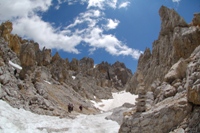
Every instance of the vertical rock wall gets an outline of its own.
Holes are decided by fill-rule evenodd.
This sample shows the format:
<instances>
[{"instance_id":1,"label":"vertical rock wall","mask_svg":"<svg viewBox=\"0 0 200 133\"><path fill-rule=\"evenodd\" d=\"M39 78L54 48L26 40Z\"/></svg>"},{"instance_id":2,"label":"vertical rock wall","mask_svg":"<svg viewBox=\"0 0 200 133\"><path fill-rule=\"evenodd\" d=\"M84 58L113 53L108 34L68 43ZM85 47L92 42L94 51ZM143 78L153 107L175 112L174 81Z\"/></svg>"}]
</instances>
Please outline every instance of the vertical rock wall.
<instances>
[{"instance_id":1,"label":"vertical rock wall","mask_svg":"<svg viewBox=\"0 0 200 133\"><path fill-rule=\"evenodd\" d=\"M160 16L161 20L161 30L159 36L157 40L153 42L153 45L152 52L147 48L144 53L140 57L138 63L138 67L136 72L127 85L127 90L133 93L137 93L137 88L138 82L136 81L138 73L139 74L140 73L144 75L144 83L146 87L146 91L149 87L153 82L153 81L157 79L161 81L163 81L165 75L169 70L173 64L174 64L181 58L185 59L189 57L196 47L200 45L200 31L198 26L190 25L187 24L182 17L179 16L173 9L169 9L166 7L162 6L159 11ZM196 18L198 18L197 16L196 14Z\"/></svg>"}]
</instances>

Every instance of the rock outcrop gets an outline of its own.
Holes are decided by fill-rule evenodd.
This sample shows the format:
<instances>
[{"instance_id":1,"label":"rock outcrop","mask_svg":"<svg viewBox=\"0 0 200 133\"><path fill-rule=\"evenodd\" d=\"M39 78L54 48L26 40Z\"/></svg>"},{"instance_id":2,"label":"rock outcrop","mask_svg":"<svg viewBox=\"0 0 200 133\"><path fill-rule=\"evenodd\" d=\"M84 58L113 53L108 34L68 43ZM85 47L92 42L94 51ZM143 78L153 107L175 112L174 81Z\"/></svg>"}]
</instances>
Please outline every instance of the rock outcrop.
<instances>
[{"instance_id":1,"label":"rock outcrop","mask_svg":"<svg viewBox=\"0 0 200 133\"><path fill-rule=\"evenodd\" d=\"M144 113L135 113L130 117L125 120L127 121L123 123L119 131L121 133L162 133L166 133L170 131L177 126L184 120L185 116L186 116L190 113L191 109L191 104L190 106L188 102L187 104L187 100L185 97L180 99L174 98L169 98L164 100L155 106L154 109L148 111Z\"/></svg>"},{"instance_id":2,"label":"rock outcrop","mask_svg":"<svg viewBox=\"0 0 200 133\"><path fill-rule=\"evenodd\" d=\"M199 105L200 105L200 51L199 53L200 49L200 46L195 49L195 50L192 54L190 58L190 63L188 65L187 74L187 78L186 85L188 101L194 104Z\"/></svg>"},{"instance_id":3,"label":"rock outcrop","mask_svg":"<svg viewBox=\"0 0 200 133\"><path fill-rule=\"evenodd\" d=\"M196 13L195 12L194 17L191 24L193 26L200 26L200 13Z\"/></svg>"},{"instance_id":4,"label":"rock outcrop","mask_svg":"<svg viewBox=\"0 0 200 133\"><path fill-rule=\"evenodd\" d=\"M153 83L155 79L157 79L161 82L165 80L165 76L173 65L178 62L181 58L183 59L187 59L191 54L198 45L199 47L200 41L200 30L198 26L190 26L185 22L183 18L178 15L172 8L172 10L167 8L167 7L162 6L159 11L160 17L162 22L161 23L161 30L157 40L153 42L153 44L152 53L148 47L140 57L138 63L137 71L126 86L127 90L133 93L137 93L137 86L139 83L138 84L137 77L140 72L144 77L144 84L146 88L144 89L148 90L149 88L148 87Z\"/></svg>"},{"instance_id":5,"label":"rock outcrop","mask_svg":"<svg viewBox=\"0 0 200 133\"><path fill-rule=\"evenodd\" d=\"M120 128L119 133L167 133L183 133L200 132L200 120L199 122L200 114L196 112L199 111L200 99L200 63L200 37L199 18L199 14L195 14L191 24L187 24L175 11L162 6L159 12L162 20L161 29L158 40L154 41L152 52L147 48L144 53L140 56L137 70L126 87L130 92L139 94L140 99L137 101L142 101L142 103L137 105L131 112L132 115L125 115L124 118L123 123ZM143 87L145 92L141 91L141 79L141 75L143 75ZM124 114L130 114L129 112Z\"/></svg>"}]
</instances>

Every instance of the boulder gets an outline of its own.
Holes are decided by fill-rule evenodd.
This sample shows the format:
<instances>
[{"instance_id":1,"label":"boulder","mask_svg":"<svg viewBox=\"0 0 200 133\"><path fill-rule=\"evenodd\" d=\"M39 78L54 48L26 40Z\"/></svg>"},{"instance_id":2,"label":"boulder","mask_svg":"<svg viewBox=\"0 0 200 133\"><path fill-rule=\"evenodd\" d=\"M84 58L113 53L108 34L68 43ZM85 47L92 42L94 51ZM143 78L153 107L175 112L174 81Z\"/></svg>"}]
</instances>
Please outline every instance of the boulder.
<instances>
[{"instance_id":1,"label":"boulder","mask_svg":"<svg viewBox=\"0 0 200 133\"><path fill-rule=\"evenodd\" d=\"M185 77L186 73L187 64L184 59L180 59L177 63L173 65L167 74L165 75L164 80L165 81L169 83L171 83L176 79L183 79Z\"/></svg>"},{"instance_id":2,"label":"boulder","mask_svg":"<svg viewBox=\"0 0 200 133\"><path fill-rule=\"evenodd\" d=\"M119 107L114 109L113 110L111 115L106 117L106 119L116 121L120 126L123 122L123 120L124 114L123 116L124 112L125 112L129 109L125 107Z\"/></svg>"},{"instance_id":3,"label":"boulder","mask_svg":"<svg viewBox=\"0 0 200 133\"><path fill-rule=\"evenodd\" d=\"M180 96L179 99L173 98L169 98L164 100L158 104L157 104L150 110L146 112L142 113L136 113L134 114L125 121L124 121L119 130L119 133L128 133L126 132L135 133L150 133L148 132L155 133L167 133L169 132L183 121L183 120L190 112L192 108L190 104L188 103L186 98L180 98L184 95L180 95Z\"/></svg>"},{"instance_id":4,"label":"boulder","mask_svg":"<svg viewBox=\"0 0 200 133\"><path fill-rule=\"evenodd\" d=\"M166 98L170 97L175 96L176 92L177 92L176 88L168 84L169 85L165 86L164 91L164 97Z\"/></svg>"}]
</instances>

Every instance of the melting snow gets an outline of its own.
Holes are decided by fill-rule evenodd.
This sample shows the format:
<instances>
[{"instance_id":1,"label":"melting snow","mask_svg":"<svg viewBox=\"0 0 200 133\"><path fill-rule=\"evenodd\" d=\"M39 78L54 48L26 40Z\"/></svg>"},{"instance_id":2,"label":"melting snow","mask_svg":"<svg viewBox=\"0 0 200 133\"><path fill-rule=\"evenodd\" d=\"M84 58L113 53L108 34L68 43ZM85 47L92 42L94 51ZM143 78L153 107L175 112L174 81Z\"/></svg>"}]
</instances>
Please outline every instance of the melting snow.
<instances>
[{"instance_id":1,"label":"melting snow","mask_svg":"<svg viewBox=\"0 0 200 133\"><path fill-rule=\"evenodd\" d=\"M95 107L101 109L99 110L107 111L123 105L124 103L128 103L135 104L135 100L138 96L139 95L135 95L128 92L122 91L121 92L113 93L112 92L113 99L103 100L102 101L102 102L95 103L97 102L93 101L91 102L93 102Z\"/></svg>"},{"instance_id":2,"label":"melting snow","mask_svg":"<svg viewBox=\"0 0 200 133\"><path fill-rule=\"evenodd\" d=\"M116 122L109 120L107 120L104 118L112 113L107 113L95 115L80 115L75 119L68 119L64 118L60 119L59 117L50 116L34 114L34 113L21 109L13 108L8 104L4 101L0 100L0 132L3 133L44 133L53 132L64 133L117 133L119 128L119 126Z\"/></svg>"},{"instance_id":3,"label":"melting snow","mask_svg":"<svg viewBox=\"0 0 200 133\"><path fill-rule=\"evenodd\" d=\"M27 111L23 109L12 108L11 106L4 101L0 100L0 133L54 133L108 133L117 133L119 129L120 125L119 126L117 122L109 120L107 120L104 118L112 113L110 112L104 113L96 115L82 115L76 116L78 117L74 119L58 118L60 117L41 115L35 114L31 112ZM107 110L108 110L121 105L125 102L128 102L134 104L135 102L136 95L132 95L129 93L122 91L124 92L117 93L113 93L113 99L106 100L102 100L102 103L95 103L95 104L98 108L100 104L105 104L103 105L105 106L100 109Z\"/></svg>"}]
</instances>

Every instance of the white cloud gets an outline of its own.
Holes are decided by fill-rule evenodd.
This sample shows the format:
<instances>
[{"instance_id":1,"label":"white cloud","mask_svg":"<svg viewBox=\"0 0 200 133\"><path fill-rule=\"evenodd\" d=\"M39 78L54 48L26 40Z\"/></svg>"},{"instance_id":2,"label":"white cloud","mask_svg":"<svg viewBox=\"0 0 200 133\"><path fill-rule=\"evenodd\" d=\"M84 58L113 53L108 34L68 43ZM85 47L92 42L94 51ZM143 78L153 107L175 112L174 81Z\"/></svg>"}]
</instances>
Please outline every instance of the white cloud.
<instances>
[{"instance_id":1,"label":"white cloud","mask_svg":"<svg viewBox=\"0 0 200 133\"><path fill-rule=\"evenodd\" d=\"M116 8L117 2L119 0L109 0L111 1L108 0L107 3L107 5L115 9Z\"/></svg>"},{"instance_id":2,"label":"white cloud","mask_svg":"<svg viewBox=\"0 0 200 133\"><path fill-rule=\"evenodd\" d=\"M106 51L112 55L118 56L121 55L127 56L130 55L135 59L138 59L140 54L143 52L127 47L126 45L125 45L114 36L110 34L103 34L103 30L97 27L91 30L90 34L87 34L87 35L84 39L85 42L90 44L88 45L91 47L90 52L95 52L93 51L97 49L95 48L102 48L106 50Z\"/></svg>"},{"instance_id":3,"label":"white cloud","mask_svg":"<svg viewBox=\"0 0 200 133\"><path fill-rule=\"evenodd\" d=\"M70 29L74 28L79 29L75 27L78 27L80 25L86 24L86 26L81 26L82 28L86 28L87 26L90 27L94 27L97 23L102 15L105 15L98 10L89 10L85 12L79 14L79 16L75 18L74 23L71 24L66 27L66 29Z\"/></svg>"},{"instance_id":4,"label":"white cloud","mask_svg":"<svg viewBox=\"0 0 200 133\"><path fill-rule=\"evenodd\" d=\"M118 8L125 8L131 3L128 1L121 3Z\"/></svg>"},{"instance_id":5,"label":"white cloud","mask_svg":"<svg viewBox=\"0 0 200 133\"><path fill-rule=\"evenodd\" d=\"M119 0L88 0L88 8L94 7L104 10L106 6L107 7L110 7L114 9L116 8L118 1Z\"/></svg>"},{"instance_id":6,"label":"white cloud","mask_svg":"<svg viewBox=\"0 0 200 133\"><path fill-rule=\"evenodd\" d=\"M60 31L56 31L49 23L43 21L40 17L36 16L34 16L30 18L22 18L18 20L13 23L13 27L15 27L12 32L21 36L27 36L40 44L40 47L44 47L45 46L48 48L55 48L64 50L64 51L76 53L78 54L79 52L75 47L80 43L81 39L80 37L75 35L67 36L61 32Z\"/></svg>"},{"instance_id":7,"label":"white cloud","mask_svg":"<svg viewBox=\"0 0 200 133\"><path fill-rule=\"evenodd\" d=\"M77 54L81 52L76 48L82 42L90 47L89 52L92 53L100 47L112 55L120 56L119 55L131 56L136 59L138 59L141 52L128 47L119 40L118 41L117 37L111 34L105 34L104 29L100 28L103 27L102 21L109 20L106 26L107 30L110 29L115 29L118 25L120 23L119 20L113 20L105 17L105 15L102 9L104 8L106 2L110 7L115 8L118 0L89 0L88 7L95 6L99 9L89 9L85 12L80 13L74 20L71 24L61 29L53 27L51 23L45 21L36 13L40 12L44 12L48 10L52 5L51 0L42 0L44 1L38 0L10 0L5 2L0 1L0 22L4 21L9 20L13 22L13 33L23 37L26 37L35 41L39 43L41 48L45 46L47 48L53 48L70 52ZM68 0L58 0L58 6L64 2L75 2ZM81 0L82 2L86 2L86 0Z\"/></svg>"},{"instance_id":8,"label":"white cloud","mask_svg":"<svg viewBox=\"0 0 200 133\"><path fill-rule=\"evenodd\" d=\"M78 3L83 4L87 3L85 4L89 5L87 7L88 9L93 8L97 8L103 10L107 7L109 7L115 9L116 9L116 8L118 4L118 8L125 8L130 4L129 0L56 0L58 1L58 5L54 8L58 8L60 4L67 3L69 4L67 5L72 5L78 2ZM173 0L176 1L181 1L179 0Z\"/></svg>"},{"instance_id":9,"label":"white cloud","mask_svg":"<svg viewBox=\"0 0 200 133\"><path fill-rule=\"evenodd\" d=\"M95 10L94 12L94 16L97 17L101 16L101 12L99 10Z\"/></svg>"},{"instance_id":10,"label":"white cloud","mask_svg":"<svg viewBox=\"0 0 200 133\"><path fill-rule=\"evenodd\" d=\"M172 2L176 2L179 3L181 0L172 0Z\"/></svg>"},{"instance_id":11,"label":"white cloud","mask_svg":"<svg viewBox=\"0 0 200 133\"><path fill-rule=\"evenodd\" d=\"M117 27L120 22L121 21L114 19L116 20L108 19L108 25L107 23L106 28L107 30L114 29Z\"/></svg>"},{"instance_id":12,"label":"white cloud","mask_svg":"<svg viewBox=\"0 0 200 133\"><path fill-rule=\"evenodd\" d=\"M106 0L88 0L88 7L87 8L93 7L97 7L101 9L104 9L104 1Z\"/></svg>"},{"instance_id":13,"label":"white cloud","mask_svg":"<svg viewBox=\"0 0 200 133\"><path fill-rule=\"evenodd\" d=\"M51 6L51 0L45 0L41 1L39 0L35 1L29 0L10 0L8 1L0 2L0 12L1 12L0 16L0 20L1 22L9 20L13 22L13 33L23 37L27 37L39 43L41 47L45 46L48 48L52 48L63 49L63 50L68 52L79 53L79 52L75 47L80 43L81 39L80 37L75 34L76 35L67 36L62 33L67 33L64 31L58 31L52 27L53 26L49 23L44 21L37 15L37 11L44 12Z\"/></svg>"},{"instance_id":14,"label":"white cloud","mask_svg":"<svg viewBox=\"0 0 200 133\"><path fill-rule=\"evenodd\" d=\"M25 17L34 15L35 12L40 11L45 12L51 5L51 0L41 0L43 1L37 0L7 0L3 0L1 1L0 2L0 19L1 21L12 20L21 17Z\"/></svg>"},{"instance_id":15,"label":"white cloud","mask_svg":"<svg viewBox=\"0 0 200 133\"><path fill-rule=\"evenodd\" d=\"M58 5L54 7L56 8L55 9L57 10L61 7Z\"/></svg>"}]
</instances>

